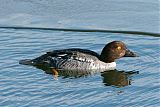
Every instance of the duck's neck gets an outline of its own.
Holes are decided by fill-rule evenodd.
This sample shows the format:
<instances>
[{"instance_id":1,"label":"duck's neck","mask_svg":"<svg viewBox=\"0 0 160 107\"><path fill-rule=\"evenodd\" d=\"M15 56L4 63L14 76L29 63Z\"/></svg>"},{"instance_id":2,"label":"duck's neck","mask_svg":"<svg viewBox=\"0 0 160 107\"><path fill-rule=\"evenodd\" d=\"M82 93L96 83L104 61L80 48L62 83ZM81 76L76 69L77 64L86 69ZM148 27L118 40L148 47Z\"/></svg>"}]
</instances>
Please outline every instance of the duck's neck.
<instances>
[{"instance_id":1,"label":"duck's neck","mask_svg":"<svg viewBox=\"0 0 160 107\"><path fill-rule=\"evenodd\" d=\"M112 56L106 56L106 54L101 53L100 58L98 58L102 61L106 63L110 63L115 62L115 58Z\"/></svg>"}]
</instances>

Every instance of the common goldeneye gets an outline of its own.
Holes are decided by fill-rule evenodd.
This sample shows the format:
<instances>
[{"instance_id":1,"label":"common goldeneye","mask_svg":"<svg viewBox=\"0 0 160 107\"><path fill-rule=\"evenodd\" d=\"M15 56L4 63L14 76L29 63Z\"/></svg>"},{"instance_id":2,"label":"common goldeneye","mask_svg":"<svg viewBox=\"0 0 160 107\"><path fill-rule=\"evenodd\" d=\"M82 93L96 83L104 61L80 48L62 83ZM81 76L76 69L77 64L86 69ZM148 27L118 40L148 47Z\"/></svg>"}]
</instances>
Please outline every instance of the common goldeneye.
<instances>
[{"instance_id":1,"label":"common goldeneye","mask_svg":"<svg viewBox=\"0 0 160 107\"><path fill-rule=\"evenodd\" d=\"M119 41L113 41L105 45L100 55L99 54L95 52L90 50L84 49L75 48L58 50L54 50L34 59L30 60L26 59L27 60L22 60L19 62L20 64L29 65L34 65L32 66L39 65L44 65L50 68L53 68L54 74L58 74L57 70L59 69L73 71L95 70L111 70L115 69L116 65L116 59L118 59L122 57L136 57L137 55L133 52L129 50L123 42Z\"/></svg>"}]
</instances>

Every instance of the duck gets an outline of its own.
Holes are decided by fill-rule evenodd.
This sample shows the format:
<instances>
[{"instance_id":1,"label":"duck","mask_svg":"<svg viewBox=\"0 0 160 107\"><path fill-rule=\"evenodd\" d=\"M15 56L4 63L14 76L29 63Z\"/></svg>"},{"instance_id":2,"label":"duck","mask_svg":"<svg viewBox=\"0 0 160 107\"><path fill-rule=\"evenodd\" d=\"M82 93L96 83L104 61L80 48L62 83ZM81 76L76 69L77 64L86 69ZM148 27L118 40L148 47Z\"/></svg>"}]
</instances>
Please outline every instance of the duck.
<instances>
[{"instance_id":1,"label":"duck","mask_svg":"<svg viewBox=\"0 0 160 107\"><path fill-rule=\"evenodd\" d=\"M52 69L53 69L53 73L54 75L58 75L58 70L77 71L97 70L101 70L105 71L114 70L116 67L116 60L123 57L137 57L138 55L134 52L128 49L124 42L120 41L113 41L105 45L101 52L101 54L99 54L91 50L78 48L74 48L55 50L51 51L44 54L36 58L32 59L28 59L20 60L19 63L25 65L30 65L34 66L39 65L44 65Z\"/></svg>"}]
</instances>

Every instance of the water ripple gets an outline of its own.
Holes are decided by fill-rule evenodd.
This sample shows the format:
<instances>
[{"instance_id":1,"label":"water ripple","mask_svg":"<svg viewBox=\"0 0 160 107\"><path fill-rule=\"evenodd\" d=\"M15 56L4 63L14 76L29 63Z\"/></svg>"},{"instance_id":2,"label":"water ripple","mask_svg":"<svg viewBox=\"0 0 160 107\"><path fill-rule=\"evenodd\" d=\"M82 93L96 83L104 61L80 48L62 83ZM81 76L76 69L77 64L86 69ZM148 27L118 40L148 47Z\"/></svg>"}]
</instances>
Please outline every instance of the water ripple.
<instances>
[{"instance_id":1,"label":"water ripple","mask_svg":"<svg viewBox=\"0 0 160 107\"><path fill-rule=\"evenodd\" d=\"M34 106L63 106L61 107L70 106L78 107L85 106L119 106L117 107L131 106L135 107L140 106L159 106L159 67L160 69L159 60L159 37L150 37L139 35L117 34L108 33L88 32L73 32L33 30L18 30L0 29L0 49L1 53L0 60L0 106L12 106L10 107L19 106L23 107ZM115 84L109 84L107 79L109 79L110 73L97 73L93 75L86 76L82 76L79 78L64 78L60 76L58 81L54 80L52 75L46 74L45 71L29 66L19 65L18 61L22 59L34 58L48 51L55 49L60 49L65 48L76 47L88 49L91 49L99 53L105 44L114 40L119 40L124 41L130 49L135 51L141 56L136 58L123 58L117 61L117 71L110 72L117 76L111 78L114 80L120 78L117 83L123 82L124 83L131 82L120 87L116 86L115 82L108 81ZM139 73L133 75L129 74L130 71Z\"/></svg>"}]
</instances>

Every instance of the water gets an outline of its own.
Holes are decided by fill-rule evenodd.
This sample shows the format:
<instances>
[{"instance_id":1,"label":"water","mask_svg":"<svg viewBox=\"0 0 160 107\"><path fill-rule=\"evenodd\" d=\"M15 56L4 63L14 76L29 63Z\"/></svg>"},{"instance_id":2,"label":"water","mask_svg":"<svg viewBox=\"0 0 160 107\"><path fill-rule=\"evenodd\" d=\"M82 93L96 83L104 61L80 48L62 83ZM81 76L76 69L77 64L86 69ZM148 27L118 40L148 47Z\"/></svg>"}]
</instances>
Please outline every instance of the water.
<instances>
[{"instance_id":1,"label":"water","mask_svg":"<svg viewBox=\"0 0 160 107\"><path fill-rule=\"evenodd\" d=\"M159 4L159 0L117 0L98 0L100 1L87 0L52 0L0 0L0 26L31 26L36 27L51 27L70 28L87 28L118 30L146 31L151 32L157 33L158 31L160 34L160 30Z\"/></svg>"},{"instance_id":2,"label":"water","mask_svg":"<svg viewBox=\"0 0 160 107\"><path fill-rule=\"evenodd\" d=\"M87 0L84 1L80 0L14 0L0 0L0 78L0 107L69 107L89 107L87 106L96 107L158 107L160 104L159 98L160 88L160 61L160 40L158 36L154 37L150 35L146 36L140 34L134 35L128 34L100 32L76 32L35 29L13 29L1 28L4 27L24 27L49 28L80 29L80 30L87 29L114 30L119 31L123 30L128 31L135 31L156 33L160 33L159 8L159 0L133 0L135 1L127 0L103 0L99 1ZM138 53L140 57L132 58L123 58L117 61L117 66L116 70L104 72L100 73L100 72L89 74L76 75L75 73L68 72L60 75L57 81L53 79L52 75L48 73L46 68L40 69L30 66L20 65L18 60L25 59L31 59L41 55L48 51L65 48L80 48L89 49L100 53L105 44L114 40L119 40L125 42L130 49Z\"/></svg>"},{"instance_id":3,"label":"water","mask_svg":"<svg viewBox=\"0 0 160 107\"><path fill-rule=\"evenodd\" d=\"M48 106L46 107L61 106L63 107L68 106L75 106L73 107L88 106L113 106L117 107L132 106L132 107L145 106L155 107L159 106L159 94L160 90L159 83L159 66L160 68L159 59L159 37L146 36L140 35L118 34L108 33L92 32L72 32L56 31L44 30L4 29L0 29L0 54L0 106L18 107L39 106ZM34 58L46 52L54 49L71 48L75 47L79 48L90 49L100 53L104 45L109 42L114 40L119 40L125 42L130 49L138 53L141 57L131 58L123 58L117 61L117 69L113 71L101 73L97 73L90 75L76 76L78 77L70 76L60 76L57 81L53 79L53 76L40 69L31 66L21 65L17 62L22 59Z\"/></svg>"}]
</instances>

